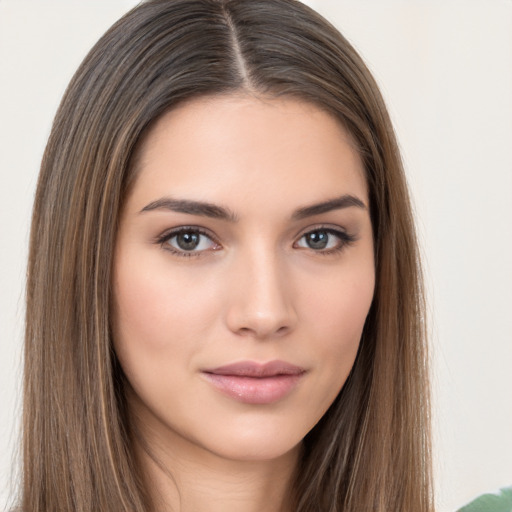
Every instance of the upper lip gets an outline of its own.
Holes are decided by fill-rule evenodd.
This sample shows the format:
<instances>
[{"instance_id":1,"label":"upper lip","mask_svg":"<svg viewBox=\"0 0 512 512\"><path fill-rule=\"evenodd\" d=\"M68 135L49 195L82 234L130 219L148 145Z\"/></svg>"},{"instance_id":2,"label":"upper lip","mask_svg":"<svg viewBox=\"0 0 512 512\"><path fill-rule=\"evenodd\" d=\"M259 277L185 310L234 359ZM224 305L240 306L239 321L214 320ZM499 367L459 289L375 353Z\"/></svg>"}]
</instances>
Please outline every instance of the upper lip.
<instances>
[{"instance_id":1,"label":"upper lip","mask_svg":"<svg viewBox=\"0 0 512 512\"><path fill-rule=\"evenodd\" d=\"M278 360L274 360L266 363L262 363L251 361L241 361L210 369L204 370L204 372L217 375L253 377L258 378L271 377L281 375L300 375L306 371L302 368L287 362Z\"/></svg>"}]
</instances>

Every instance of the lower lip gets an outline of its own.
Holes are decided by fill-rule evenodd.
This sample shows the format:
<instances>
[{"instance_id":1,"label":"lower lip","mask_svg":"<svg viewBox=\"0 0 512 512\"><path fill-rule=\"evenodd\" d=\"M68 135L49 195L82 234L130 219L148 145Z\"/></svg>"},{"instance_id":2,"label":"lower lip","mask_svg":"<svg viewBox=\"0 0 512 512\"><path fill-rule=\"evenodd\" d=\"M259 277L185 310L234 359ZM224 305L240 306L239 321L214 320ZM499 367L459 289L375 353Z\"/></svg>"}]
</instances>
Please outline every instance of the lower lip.
<instances>
[{"instance_id":1,"label":"lower lip","mask_svg":"<svg viewBox=\"0 0 512 512\"><path fill-rule=\"evenodd\" d=\"M270 404L278 401L286 397L296 386L299 382L303 374L285 375L279 375L259 378L253 377L230 375L221 375L209 373L203 373L206 378L213 386L226 395L240 402L251 404Z\"/></svg>"}]
</instances>

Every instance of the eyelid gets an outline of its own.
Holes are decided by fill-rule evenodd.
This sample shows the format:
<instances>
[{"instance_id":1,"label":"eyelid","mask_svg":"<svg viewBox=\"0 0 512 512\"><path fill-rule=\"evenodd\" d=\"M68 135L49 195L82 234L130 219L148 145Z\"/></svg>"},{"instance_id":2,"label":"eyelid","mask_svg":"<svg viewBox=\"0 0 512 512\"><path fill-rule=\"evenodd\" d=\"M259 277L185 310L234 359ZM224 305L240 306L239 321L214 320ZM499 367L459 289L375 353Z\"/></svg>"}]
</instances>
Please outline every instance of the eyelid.
<instances>
[{"instance_id":1,"label":"eyelid","mask_svg":"<svg viewBox=\"0 0 512 512\"><path fill-rule=\"evenodd\" d=\"M357 235L350 233L344 228L338 225L326 224L319 224L317 225L309 226L301 231L297 236L293 245L295 247L302 238L311 233L318 231L325 231L339 238L340 242L337 247L327 249L319 250L303 247L299 247L299 249L308 250L317 254L328 255L342 251L343 249L357 241L359 237Z\"/></svg>"},{"instance_id":2,"label":"eyelid","mask_svg":"<svg viewBox=\"0 0 512 512\"><path fill-rule=\"evenodd\" d=\"M327 223L320 223L314 224L301 229L296 236L296 239L299 239L305 235L312 232L324 230L332 233L350 236L348 230L340 225Z\"/></svg>"},{"instance_id":3,"label":"eyelid","mask_svg":"<svg viewBox=\"0 0 512 512\"><path fill-rule=\"evenodd\" d=\"M194 257L203 256L208 253L221 249L222 247L217 238L211 231L200 226L188 225L183 225L168 229L154 239L154 243L161 245L163 249L179 256L190 257ZM296 237L292 247L304 250L308 250L317 254L327 255L339 252L359 239L356 235L348 233L346 229L338 225L326 224L310 225L302 230ZM205 249L197 251L193 250L189 251L181 250L168 244L164 248L164 244L174 237L184 232L194 232L206 237L217 247L210 249ZM340 240L336 247L316 250L312 248L302 247L297 247L298 242L305 236L316 231L325 231L337 237Z\"/></svg>"},{"instance_id":4,"label":"eyelid","mask_svg":"<svg viewBox=\"0 0 512 512\"><path fill-rule=\"evenodd\" d=\"M165 231L156 237L154 241L156 244L161 245L163 249L179 256L188 257L197 257L209 252L219 250L221 246L215 235L208 230L199 226L187 225L182 225ZM217 247L213 249L207 249L196 251L185 251L174 247L169 244L164 248L164 244L174 237L185 232L193 232L206 237L212 241Z\"/></svg>"}]
</instances>

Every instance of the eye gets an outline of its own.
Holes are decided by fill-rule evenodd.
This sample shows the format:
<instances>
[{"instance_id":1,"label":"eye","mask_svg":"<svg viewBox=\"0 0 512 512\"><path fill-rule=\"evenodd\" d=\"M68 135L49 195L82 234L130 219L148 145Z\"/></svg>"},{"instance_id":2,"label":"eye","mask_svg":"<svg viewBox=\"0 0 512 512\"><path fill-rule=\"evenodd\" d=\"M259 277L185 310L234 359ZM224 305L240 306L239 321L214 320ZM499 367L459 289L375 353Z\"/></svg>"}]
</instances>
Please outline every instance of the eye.
<instances>
[{"instance_id":1,"label":"eye","mask_svg":"<svg viewBox=\"0 0 512 512\"><path fill-rule=\"evenodd\" d=\"M330 228L319 228L305 233L295 244L296 247L310 249L317 252L331 253L342 249L347 245L355 241L355 237L341 230L337 230Z\"/></svg>"},{"instance_id":2,"label":"eye","mask_svg":"<svg viewBox=\"0 0 512 512\"><path fill-rule=\"evenodd\" d=\"M198 228L184 227L166 233L156 241L163 246L163 248L181 256L188 256L197 255L205 251L212 250L217 250L221 247L210 236Z\"/></svg>"}]
</instances>

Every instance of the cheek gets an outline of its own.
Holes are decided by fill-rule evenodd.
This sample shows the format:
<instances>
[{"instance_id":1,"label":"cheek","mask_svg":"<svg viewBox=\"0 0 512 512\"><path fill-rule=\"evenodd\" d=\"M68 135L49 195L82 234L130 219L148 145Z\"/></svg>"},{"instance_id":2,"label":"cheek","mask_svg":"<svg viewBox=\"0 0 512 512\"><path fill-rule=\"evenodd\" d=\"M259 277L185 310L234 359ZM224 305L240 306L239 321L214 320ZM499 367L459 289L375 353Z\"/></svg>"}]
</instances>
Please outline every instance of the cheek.
<instances>
[{"instance_id":1,"label":"cheek","mask_svg":"<svg viewBox=\"0 0 512 512\"><path fill-rule=\"evenodd\" d=\"M193 366L196 355L202 351L208 339L208 334L217 318L216 304L209 286L202 287L190 282L190 276L175 271L170 276L169 265L154 260L134 251L133 255L127 251L116 262L113 290L113 341L115 352L132 387L148 403L157 403L161 392L168 391L167 396L161 398L162 403L168 403L170 390L179 388Z\"/></svg>"},{"instance_id":2,"label":"cheek","mask_svg":"<svg viewBox=\"0 0 512 512\"><path fill-rule=\"evenodd\" d=\"M117 262L114 286L114 328L116 345L123 343L133 343L143 345L146 350L163 351L172 351L179 347L191 347L190 339L194 334L197 341L198 331L207 330L211 322L216 318L215 303L211 289L207 286L198 286L179 272L170 273L168 267L153 261L145 261L138 257L136 263L129 258Z\"/></svg>"},{"instance_id":3,"label":"cheek","mask_svg":"<svg viewBox=\"0 0 512 512\"><path fill-rule=\"evenodd\" d=\"M131 252L127 250L116 261L113 288L113 341L115 352L132 387L143 402L157 410L159 405L170 403L171 390L180 388L192 368L195 355L200 352L207 341L206 334L218 316L209 286L200 287L190 281L190 275L174 271L170 276L169 267L164 258L157 259L135 250Z\"/></svg>"},{"instance_id":4,"label":"cheek","mask_svg":"<svg viewBox=\"0 0 512 512\"><path fill-rule=\"evenodd\" d=\"M359 337L373 299L375 280L373 264L348 266L337 273L332 272L314 286L310 286L308 293L303 293L304 300L301 310L308 313L310 325L315 325L326 335L327 339L337 338L341 340L351 340Z\"/></svg>"},{"instance_id":5,"label":"cheek","mask_svg":"<svg viewBox=\"0 0 512 512\"><path fill-rule=\"evenodd\" d=\"M171 329L175 319L170 314L169 301L161 282L150 273L143 270L147 267L140 260L137 265L133 259L125 257L116 261L113 289L113 341L115 352L132 387L138 390L147 384L146 380L148 375L156 376L154 361L167 359L166 353L169 349L169 341L172 337Z\"/></svg>"},{"instance_id":6,"label":"cheek","mask_svg":"<svg viewBox=\"0 0 512 512\"><path fill-rule=\"evenodd\" d=\"M304 304L303 310L308 312L309 319L308 323L312 330L309 338L314 339L313 356L323 368L322 372L318 374L319 384L328 390L325 397L327 405L334 400L352 369L359 346L362 332L373 299L374 289L374 277L373 266L367 266L355 271L340 275L325 282L321 290L307 295L307 300Z\"/></svg>"}]
</instances>

